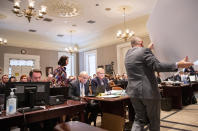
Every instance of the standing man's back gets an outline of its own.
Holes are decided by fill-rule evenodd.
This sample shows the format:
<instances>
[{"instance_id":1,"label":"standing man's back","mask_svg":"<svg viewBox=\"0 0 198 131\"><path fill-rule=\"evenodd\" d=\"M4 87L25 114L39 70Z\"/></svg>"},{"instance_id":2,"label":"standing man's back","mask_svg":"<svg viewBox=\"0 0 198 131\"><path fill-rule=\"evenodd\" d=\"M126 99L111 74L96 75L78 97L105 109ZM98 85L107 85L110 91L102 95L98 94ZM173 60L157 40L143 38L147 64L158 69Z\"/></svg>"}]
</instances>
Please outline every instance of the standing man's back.
<instances>
[{"instance_id":1,"label":"standing man's back","mask_svg":"<svg viewBox=\"0 0 198 131\"><path fill-rule=\"evenodd\" d=\"M132 131L141 131L143 130L145 125L149 124L149 129L152 131L159 131L160 129L160 95L159 90L157 86L157 81L155 75L155 71L158 72L162 72L177 71L177 67L181 67L183 68L192 65L192 63L188 62L187 63L187 58L177 63L168 64L164 63L160 63L153 54L151 50L154 44L150 44L148 49L143 47L143 42L140 38L136 37L134 37L134 38L131 42L132 49L129 49L127 53L126 54L125 61L125 65L128 77L128 79L127 94L131 97L131 101L135 111L135 120L132 129Z\"/></svg>"}]
</instances>

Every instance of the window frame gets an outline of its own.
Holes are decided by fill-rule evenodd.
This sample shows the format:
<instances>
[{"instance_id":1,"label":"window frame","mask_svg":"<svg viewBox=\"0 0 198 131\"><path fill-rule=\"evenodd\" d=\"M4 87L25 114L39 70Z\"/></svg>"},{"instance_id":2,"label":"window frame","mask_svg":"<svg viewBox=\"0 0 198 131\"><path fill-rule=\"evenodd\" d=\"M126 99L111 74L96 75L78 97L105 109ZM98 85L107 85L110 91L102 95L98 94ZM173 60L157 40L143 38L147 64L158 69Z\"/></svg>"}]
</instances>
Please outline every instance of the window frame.
<instances>
[{"instance_id":1,"label":"window frame","mask_svg":"<svg viewBox=\"0 0 198 131\"><path fill-rule=\"evenodd\" d=\"M90 50L92 51L88 51L84 53L84 62L85 60L84 67L85 71L87 72L89 76L93 76L93 74L90 74L89 64L88 57L88 56L93 55L95 56L95 66L97 69L97 50ZM95 72L96 74L96 70L95 68Z\"/></svg>"}]
</instances>

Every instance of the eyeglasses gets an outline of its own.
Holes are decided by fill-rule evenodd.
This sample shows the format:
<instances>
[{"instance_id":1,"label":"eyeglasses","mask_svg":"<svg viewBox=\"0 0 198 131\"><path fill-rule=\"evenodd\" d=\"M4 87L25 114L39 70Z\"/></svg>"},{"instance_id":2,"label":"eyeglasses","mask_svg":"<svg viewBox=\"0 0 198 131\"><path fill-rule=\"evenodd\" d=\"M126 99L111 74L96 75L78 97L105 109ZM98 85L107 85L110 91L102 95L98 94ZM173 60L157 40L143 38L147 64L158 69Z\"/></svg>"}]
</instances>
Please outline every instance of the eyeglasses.
<instances>
[{"instance_id":1,"label":"eyeglasses","mask_svg":"<svg viewBox=\"0 0 198 131\"><path fill-rule=\"evenodd\" d=\"M81 77L86 80L89 78L87 77Z\"/></svg>"}]
</instances>

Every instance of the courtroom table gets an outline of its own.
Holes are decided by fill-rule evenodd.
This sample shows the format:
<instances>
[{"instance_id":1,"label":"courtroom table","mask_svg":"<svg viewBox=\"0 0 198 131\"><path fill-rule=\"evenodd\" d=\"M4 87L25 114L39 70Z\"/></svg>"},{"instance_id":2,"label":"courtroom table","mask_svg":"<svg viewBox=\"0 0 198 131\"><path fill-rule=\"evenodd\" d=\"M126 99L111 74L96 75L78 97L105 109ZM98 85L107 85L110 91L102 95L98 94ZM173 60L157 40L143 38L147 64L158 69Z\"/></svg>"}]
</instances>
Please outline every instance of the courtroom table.
<instances>
[{"instance_id":1,"label":"courtroom table","mask_svg":"<svg viewBox=\"0 0 198 131\"><path fill-rule=\"evenodd\" d=\"M108 130L104 130L104 129L92 126L78 121L69 121L71 122L62 123L55 126L54 131L106 131Z\"/></svg>"},{"instance_id":2,"label":"courtroom table","mask_svg":"<svg viewBox=\"0 0 198 131\"><path fill-rule=\"evenodd\" d=\"M129 120L132 121L133 121L134 117L134 111L132 105L130 101L130 97L128 96L122 96L114 98L110 98L96 97L90 97L86 96L88 97L83 97L87 100L94 100L99 101L101 108L103 113L101 126L102 128L114 131L118 131L123 130L124 126L125 122L124 124L126 113L126 107L128 104L129 110Z\"/></svg>"},{"instance_id":3,"label":"courtroom table","mask_svg":"<svg viewBox=\"0 0 198 131\"><path fill-rule=\"evenodd\" d=\"M191 84L193 89L193 92L197 92L198 90L198 82L195 82Z\"/></svg>"},{"instance_id":4,"label":"courtroom table","mask_svg":"<svg viewBox=\"0 0 198 131\"><path fill-rule=\"evenodd\" d=\"M189 84L185 85L180 85L176 86L172 85L161 85L162 90L163 88L163 93L164 97L169 98L171 98L172 104L172 108L175 109L182 109L182 105L183 106L190 104L192 104L190 102L192 98L193 94L193 89L191 85Z\"/></svg>"},{"instance_id":5,"label":"courtroom table","mask_svg":"<svg viewBox=\"0 0 198 131\"><path fill-rule=\"evenodd\" d=\"M18 113L18 112L12 115L6 115L4 111L2 115L0 115L0 129L3 128L7 127L18 126L22 128L27 126L27 125L31 123L38 122L54 118L63 117L61 116L66 115L77 114L75 113L79 112L80 121L84 122L84 110L86 106L87 103L85 102L69 100L68 100L63 104L52 106L46 106L46 109L39 110L30 112L22 113Z\"/></svg>"}]
</instances>

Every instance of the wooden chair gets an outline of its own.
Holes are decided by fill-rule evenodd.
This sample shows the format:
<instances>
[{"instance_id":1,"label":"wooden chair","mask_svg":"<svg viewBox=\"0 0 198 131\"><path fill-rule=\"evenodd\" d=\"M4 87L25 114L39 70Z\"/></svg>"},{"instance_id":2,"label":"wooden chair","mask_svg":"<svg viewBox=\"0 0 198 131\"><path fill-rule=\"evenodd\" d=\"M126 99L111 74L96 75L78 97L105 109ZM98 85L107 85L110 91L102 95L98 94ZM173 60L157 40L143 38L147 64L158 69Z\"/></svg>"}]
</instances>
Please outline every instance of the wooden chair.
<instances>
[{"instance_id":1,"label":"wooden chair","mask_svg":"<svg viewBox=\"0 0 198 131\"><path fill-rule=\"evenodd\" d=\"M112 87L112 90L122 90L124 89L118 86L114 86L116 87Z\"/></svg>"},{"instance_id":2,"label":"wooden chair","mask_svg":"<svg viewBox=\"0 0 198 131\"><path fill-rule=\"evenodd\" d=\"M92 94L92 92L91 85L89 85L89 90L91 96Z\"/></svg>"}]
</instances>

